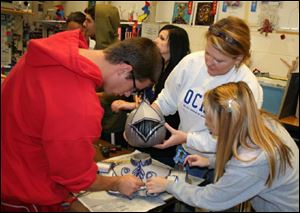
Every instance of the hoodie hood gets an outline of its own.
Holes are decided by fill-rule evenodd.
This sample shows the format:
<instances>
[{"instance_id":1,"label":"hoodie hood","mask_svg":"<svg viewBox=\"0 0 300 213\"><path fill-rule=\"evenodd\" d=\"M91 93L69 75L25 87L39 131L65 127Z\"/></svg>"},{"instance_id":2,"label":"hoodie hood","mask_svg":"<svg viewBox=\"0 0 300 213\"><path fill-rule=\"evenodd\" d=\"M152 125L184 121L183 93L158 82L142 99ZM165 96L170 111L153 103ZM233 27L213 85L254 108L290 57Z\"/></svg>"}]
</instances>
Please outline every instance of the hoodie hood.
<instances>
[{"instance_id":1,"label":"hoodie hood","mask_svg":"<svg viewBox=\"0 0 300 213\"><path fill-rule=\"evenodd\" d=\"M98 86L101 82L102 77L99 69L96 65L89 60L79 55L79 48L88 49L88 45L85 39L80 30L73 30L71 31L66 31L55 34L47 38L39 39L31 39L28 45L28 50L25 56L25 62L33 67L55 66L59 65L64 67L70 71L78 74L84 77L89 78L95 81Z\"/></svg>"},{"instance_id":2,"label":"hoodie hood","mask_svg":"<svg viewBox=\"0 0 300 213\"><path fill-rule=\"evenodd\" d=\"M117 8L111 5L101 4L97 4L95 8L95 19L96 35L95 33L96 41L96 45L95 49L104 49L111 44L117 41L118 41L118 29L120 25L120 19L119 12Z\"/></svg>"}]
</instances>

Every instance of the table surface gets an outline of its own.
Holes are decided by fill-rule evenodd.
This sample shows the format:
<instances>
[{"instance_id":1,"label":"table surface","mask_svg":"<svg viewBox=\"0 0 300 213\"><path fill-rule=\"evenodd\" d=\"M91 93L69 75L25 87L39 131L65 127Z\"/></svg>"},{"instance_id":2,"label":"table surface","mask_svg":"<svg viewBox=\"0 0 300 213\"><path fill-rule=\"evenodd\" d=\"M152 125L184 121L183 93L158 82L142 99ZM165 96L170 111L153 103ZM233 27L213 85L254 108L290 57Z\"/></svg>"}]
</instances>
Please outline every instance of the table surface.
<instances>
[{"instance_id":1,"label":"table surface","mask_svg":"<svg viewBox=\"0 0 300 213\"><path fill-rule=\"evenodd\" d=\"M94 159L96 162L101 161L106 159L108 159L104 157L101 152L101 147L113 147L113 145L107 142L102 140L98 140L94 145L96 153ZM73 202L70 209L68 210L71 212L89 212L89 210L79 201L77 200ZM110 152L110 156L107 158L109 158L125 154L128 154L134 151L134 149L130 148L126 149L119 150L113 153L114 152Z\"/></svg>"},{"instance_id":2,"label":"table surface","mask_svg":"<svg viewBox=\"0 0 300 213\"><path fill-rule=\"evenodd\" d=\"M293 116L289 116L284 118L279 119L282 124L287 124L292 126L299 127L299 119L297 117Z\"/></svg>"}]
</instances>

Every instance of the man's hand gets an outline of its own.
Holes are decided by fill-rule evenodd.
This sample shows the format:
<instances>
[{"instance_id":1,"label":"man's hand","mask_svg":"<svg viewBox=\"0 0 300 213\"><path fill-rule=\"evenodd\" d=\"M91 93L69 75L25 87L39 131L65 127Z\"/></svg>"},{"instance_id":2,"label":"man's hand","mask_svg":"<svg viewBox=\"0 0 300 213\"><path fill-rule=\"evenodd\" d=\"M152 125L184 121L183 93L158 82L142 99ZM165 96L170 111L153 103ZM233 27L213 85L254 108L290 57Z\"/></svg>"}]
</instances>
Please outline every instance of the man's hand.
<instances>
[{"instance_id":1,"label":"man's hand","mask_svg":"<svg viewBox=\"0 0 300 213\"><path fill-rule=\"evenodd\" d=\"M171 136L168 140L165 140L163 144L158 144L154 146L156 148L163 149L176 145L185 143L187 138L187 133L183 132L184 131L177 130L171 127L169 124L165 123L165 127L170 131L172 135Z\"/></svg>"},{"instance_id":2,"label":"man's hand","mask_svg":"<svg viewBox=\"0 0 300 213\"><path fill-rule=\"evenodd\" d=\"M199 155L188 155L185 160L184 163L185 164L189 163L187 164L191 167L196 166L201 167L205 167L209 166L209 162L208 158L203 157Z\"/></svg>"},{"instance_id":3,"label":"man's hand","mask_svg":"<svg viewBox=\"0 0 300 213\"><path fill-rule=\"evenodd\" d=\"M120 176L118 182L116 190L120 192L122 194L127 195L125 196L130 196L135 192L140 189L141 186L144 186L144 182L142 182L142 180L132 175L126 175L124 176Z\"/></svg>"}]
</instances>

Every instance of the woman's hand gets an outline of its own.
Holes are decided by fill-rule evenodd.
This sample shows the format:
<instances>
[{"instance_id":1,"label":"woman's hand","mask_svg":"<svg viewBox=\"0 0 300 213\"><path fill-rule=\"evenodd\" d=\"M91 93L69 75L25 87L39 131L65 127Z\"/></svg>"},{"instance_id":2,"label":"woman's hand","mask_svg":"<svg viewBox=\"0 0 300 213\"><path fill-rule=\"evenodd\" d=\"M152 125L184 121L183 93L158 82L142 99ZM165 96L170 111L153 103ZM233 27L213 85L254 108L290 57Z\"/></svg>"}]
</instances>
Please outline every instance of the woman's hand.
<instances>
[{"instance_id":1,"label":"woman's hand","mask_svg":"<svg viewBox=\"0 0 300 213\"><path fill-rule=\"evenodd\" d=\"M184 131L177 130L171 127L169 124L165 123L165 127L170 131L172 135L171 136L168 140L165 140L163 144L158 144L154 146L156 148L163 149L176 145L185 143L187 138L187 133L183 132Z\"/></svg>"},{"instance_id":2,"label":"woman's hand","mask_svg":"<svg viewBox=\"0 0 300 213\"><path fill-rule=\"evenodd\" d=\"M203 157L199 155L188 155L185 159L184 164L188 164L191 167L196 166L201 167L205 167L209 166L209 162L208 158Z\"/></svg>"},{"instance_id":3,"label":"woman's hand","mask_svg":"<svg viewBox=\"0 0 300 213\"><path fill-rule=\"evenodd\" d=\"M152 177L154 178L147 179L146 184L145 183L146 187L148 193L159 193L165 191L167 187L168 181L168 180L162 177Z\"/></svg>"}]
</instances>

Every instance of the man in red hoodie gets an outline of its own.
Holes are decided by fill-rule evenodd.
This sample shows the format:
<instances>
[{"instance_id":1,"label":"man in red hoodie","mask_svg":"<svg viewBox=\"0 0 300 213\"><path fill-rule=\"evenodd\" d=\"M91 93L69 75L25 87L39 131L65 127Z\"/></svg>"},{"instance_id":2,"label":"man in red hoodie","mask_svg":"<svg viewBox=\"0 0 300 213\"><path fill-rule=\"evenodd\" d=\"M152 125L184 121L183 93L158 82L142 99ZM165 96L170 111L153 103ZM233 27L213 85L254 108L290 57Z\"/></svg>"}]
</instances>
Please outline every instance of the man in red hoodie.
<instances>
[{"instance_id":1,"label":"man in red hoodie","mask_svg":"<svg viewBox=\"0 0 300 213\"><path fill-rule=\"evenodd\" d=\"M44 211L61 211L61 205L68 197L70 192L108 190L114 190L128 196L135 192L143 185L142 181L133 176L109 177L97 175L97 166L93 159L95 154L93 143L99 137L101 130L100 121L103 115L103 111L95 92L95 87L103 87L105 92L118 95L130 95L133 91L142 89L156 82L161 72L162 62L160 53L154 42L149 39L143 38L129 39L115 44L104 50L88 50L86 41L79 30L58 33L48 38L31 40L28 46L28 50L15 66L3 83L1 93L1 211L9 209L19 211L35 210Z\"/></svg>"}]
</instances>

